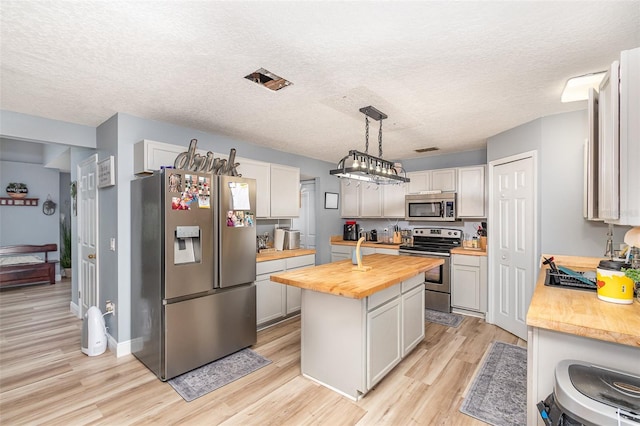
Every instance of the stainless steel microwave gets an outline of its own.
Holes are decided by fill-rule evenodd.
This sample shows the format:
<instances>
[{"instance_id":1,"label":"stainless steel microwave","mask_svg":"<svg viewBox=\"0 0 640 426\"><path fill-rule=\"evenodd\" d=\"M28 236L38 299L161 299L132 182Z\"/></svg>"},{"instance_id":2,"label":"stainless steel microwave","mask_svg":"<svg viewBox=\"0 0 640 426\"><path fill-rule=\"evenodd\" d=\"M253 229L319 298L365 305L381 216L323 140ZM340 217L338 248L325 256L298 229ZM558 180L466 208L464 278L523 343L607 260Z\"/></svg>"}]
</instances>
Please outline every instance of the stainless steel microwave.
<instances>
[{"instance_id":1,"label":"stainless steel microwave","mask_svg":"<svg viewBox=\"0 0 640 426\"><path fill-rule=\"evenodd\" d=\"M405 196L405 220L410 221L453 221L457 220L456 203L456 193L449 192L447 193L414 194Z\"/></svg>"}]
</instances>

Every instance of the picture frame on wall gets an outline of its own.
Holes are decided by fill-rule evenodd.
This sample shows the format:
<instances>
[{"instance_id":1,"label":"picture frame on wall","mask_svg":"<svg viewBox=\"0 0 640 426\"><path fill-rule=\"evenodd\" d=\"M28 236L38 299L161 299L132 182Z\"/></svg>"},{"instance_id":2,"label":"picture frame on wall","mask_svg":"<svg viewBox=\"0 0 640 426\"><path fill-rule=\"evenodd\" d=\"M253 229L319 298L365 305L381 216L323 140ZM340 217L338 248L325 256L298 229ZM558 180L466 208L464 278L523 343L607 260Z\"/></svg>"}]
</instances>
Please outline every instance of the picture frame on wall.
<instances>
[{"instance_id":1,"label":"picture frame on wall","mask_svg":"<svg viewBox=\"0 0 640 426\"><path fill-rule=\"evenodd\" d=\"M325 193L325 209L338 209L339 195L338 193L326 192Z\"/></svg>"},{"instance_id":2,"label":"picture frame on wall","mask_svg":"<svg viewBox=\"0 0 640 426\"><path fill-rule=\"evenodd\" d=\"M96 186L99 188L103 188L113 186L115 185L114 159L114 156L110 156L103 160L97 162L98 185Z\"/></svg>"}]
</instances>

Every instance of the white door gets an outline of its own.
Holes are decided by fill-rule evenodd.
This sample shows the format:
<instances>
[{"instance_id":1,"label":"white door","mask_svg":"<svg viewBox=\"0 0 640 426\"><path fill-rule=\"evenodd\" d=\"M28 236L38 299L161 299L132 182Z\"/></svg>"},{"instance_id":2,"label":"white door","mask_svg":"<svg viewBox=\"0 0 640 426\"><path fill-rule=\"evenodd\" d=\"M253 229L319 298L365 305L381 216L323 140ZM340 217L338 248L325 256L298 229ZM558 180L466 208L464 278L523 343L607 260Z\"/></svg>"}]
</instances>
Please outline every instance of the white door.
<instances>
[{"instance_id":1,"label":"white door","mask_svg":"<svg viewBox=\"0 0 640 426\"><path fill-rule=\"evenodd\" d=\"M77 193L78 201L78 252L79 278L79 297L78 304L80 308L81 319L90 306L98 306L99 299L97 273L98 269L98 207L97 184L97 154L88 158L78 165L77 169L78 183Z\"/></svg>"},{"instance_id":2,"label":"white door","mask_svg":"<svg viewBox=\"0 0 640 426\"><path fill-rule=\"evenodd\" d=\"M315 180L308 180L301 182L301 205L299 214L299 218L292 218L292 229L296 229L300 231L300 248L315 249L316 230L315 229Z\"/></svg>"},{"instance_id":3,"label":"white door","mask_svg":"<svg viewBox=\"0 0 640 426\"><path fill-rule=\"evenodd\" d=\"M528 153L521 156L491 162L492 179L491 184L492 193L490 197L491 209L488 241L491 266L489 291L491 303L490 314L491 322L526 341L527 336L526 315L536 281L535 202L536 178L535 167L535 153Z\"/></svg>"}]
</instances>

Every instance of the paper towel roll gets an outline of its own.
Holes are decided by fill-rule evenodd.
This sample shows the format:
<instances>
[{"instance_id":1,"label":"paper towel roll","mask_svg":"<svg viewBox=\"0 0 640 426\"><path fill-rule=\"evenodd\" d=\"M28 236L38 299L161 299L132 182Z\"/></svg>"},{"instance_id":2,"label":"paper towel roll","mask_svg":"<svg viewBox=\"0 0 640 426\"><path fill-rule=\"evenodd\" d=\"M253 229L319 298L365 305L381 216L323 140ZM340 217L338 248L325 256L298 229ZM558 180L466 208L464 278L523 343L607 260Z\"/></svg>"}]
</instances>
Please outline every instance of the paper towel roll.
<instances>
[{"instance_id":1,"label":"paper towel roll","mask_svg":"<svg viewBox=\"0 0 640 426\"><path fill-rule=\"evenodd\" d=\"M274 247L277 251L281 251L283 250L285 231L282 229L275 229L274 236Z\"/></svg>"}]
</instances>

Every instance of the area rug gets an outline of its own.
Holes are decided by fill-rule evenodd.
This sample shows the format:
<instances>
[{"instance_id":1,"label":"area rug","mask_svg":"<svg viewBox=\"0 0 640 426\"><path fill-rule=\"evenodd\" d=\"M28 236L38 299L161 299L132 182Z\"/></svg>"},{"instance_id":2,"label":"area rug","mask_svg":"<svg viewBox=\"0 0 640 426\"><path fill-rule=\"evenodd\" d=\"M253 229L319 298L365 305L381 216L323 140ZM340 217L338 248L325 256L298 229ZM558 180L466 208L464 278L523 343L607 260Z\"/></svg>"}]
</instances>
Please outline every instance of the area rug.
<instances>
[{"instance_id":1,"label":"area rug","mask_svg":"<svg viewBox=\"0 0 640 426\"><path fill-rule=\"evenodd\" d=\"M452 313L448 313L427 309L425 309L425 320L431 322L447 326L456 328L460 325L464 318L463 316L458 314Z\"/></svg>"},{"instance_id":2,"label":"area rug","mask_svg":"<svg viewBox=\"0 0 640 426\"><path fill-rule=\"evenodd\" d=\"M267 359L247 348L188 372L169 380L168 383L188 402L189 402L230 383L263 367L271 363L271 361Z\"/></svg>"},{"instance_id":3,"label":"area rug","mask_svg":"<svg viewBox=\"0 0 640 426\"><path fill-rule=\"evenodd\" d=\"M527 352L525 348L503 342L493 341L485 354L483 363L475 377L460 408L461 412L487 423L497 426L508 425L526 425L526 402Z\"/></svg>"}]
</instances>

